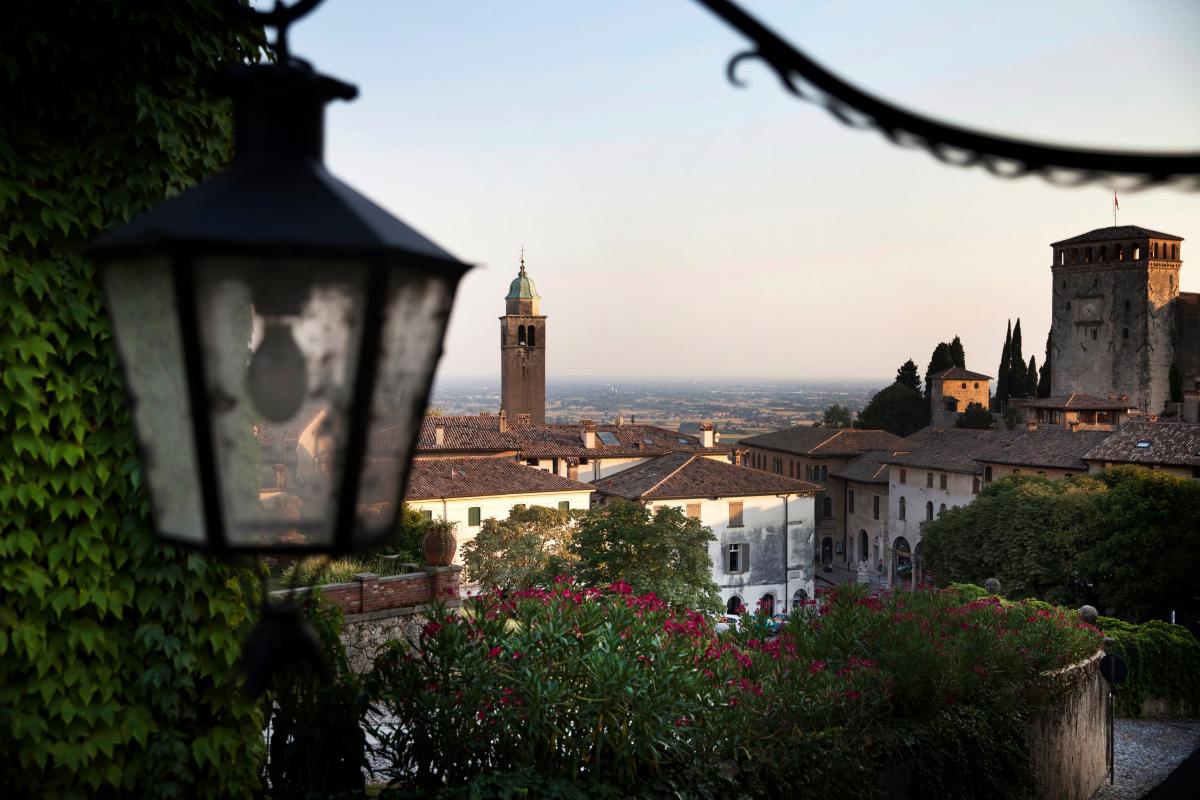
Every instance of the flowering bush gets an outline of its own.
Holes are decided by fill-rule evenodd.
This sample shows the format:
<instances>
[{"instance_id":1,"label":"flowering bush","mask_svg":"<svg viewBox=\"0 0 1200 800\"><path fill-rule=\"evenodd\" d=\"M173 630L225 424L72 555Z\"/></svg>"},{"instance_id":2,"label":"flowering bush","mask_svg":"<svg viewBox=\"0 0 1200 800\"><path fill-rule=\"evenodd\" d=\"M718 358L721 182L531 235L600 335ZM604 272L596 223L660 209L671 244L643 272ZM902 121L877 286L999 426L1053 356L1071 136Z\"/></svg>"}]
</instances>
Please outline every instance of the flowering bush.
<instances>
[{"instance_id":1,"label":"flowering bush","mask_svg":"<svg viewBox=\"0 0 1200 800\"><path fill-rule=\"evenodd\" d=\"M398 789L495 796L480 788L499 773L535 774L538 781L555 780L595 796L601 786L619 796L682 793L687 796L728 796L731 789L754 796L870 796L899 754L911 756L917 773L926 762L940 769L938 775L919 775L927 796L951 796L977 784L989 770L1017 789L1028 768L1020 730L1027 714L1048 702L1040 675L1096 652L1100 634L1057 610L984 598L965 602L958 594L922 591L877 597L851 586L799 607L776 636L763 615L747 616L740 631L716 635L709 617L671 610L653 594L635 595L626 583L585 589L562 577L553 587L473 597L459 615L438 607L414 642L396 642L379 660L371 679L374 698L394 716L378 738L388 780ZM946 778L944 760L927 750L942 746L960 761L948 768L963 780Z\"/></svg>"}]
</instances>

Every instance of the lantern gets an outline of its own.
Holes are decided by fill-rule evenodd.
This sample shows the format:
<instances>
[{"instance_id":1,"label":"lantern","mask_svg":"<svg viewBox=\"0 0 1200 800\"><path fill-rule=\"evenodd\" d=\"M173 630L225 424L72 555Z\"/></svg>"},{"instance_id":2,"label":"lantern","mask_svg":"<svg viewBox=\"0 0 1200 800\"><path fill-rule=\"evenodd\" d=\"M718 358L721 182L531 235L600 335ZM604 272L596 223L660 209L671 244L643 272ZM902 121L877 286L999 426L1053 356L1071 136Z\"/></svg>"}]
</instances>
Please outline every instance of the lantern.
<instances>
[{"instance_id":1,"label":"lantern","mask_svg":"<svg viewBox=\"0 0 1200 800\"><path fill-rule=\"evenodd\" d=\"M334 99L353 99L356 88L318 73L277 44L278 64L239 65L217 77L213 86L234 100L235 156L230 168L89 244L88 255L97 263L124 377L158 536L165 540L215 553L337 552L361 549L394 526L457 284L468 267L325 170L322 162L324 105Z\"/></svg>"}]
</instances>

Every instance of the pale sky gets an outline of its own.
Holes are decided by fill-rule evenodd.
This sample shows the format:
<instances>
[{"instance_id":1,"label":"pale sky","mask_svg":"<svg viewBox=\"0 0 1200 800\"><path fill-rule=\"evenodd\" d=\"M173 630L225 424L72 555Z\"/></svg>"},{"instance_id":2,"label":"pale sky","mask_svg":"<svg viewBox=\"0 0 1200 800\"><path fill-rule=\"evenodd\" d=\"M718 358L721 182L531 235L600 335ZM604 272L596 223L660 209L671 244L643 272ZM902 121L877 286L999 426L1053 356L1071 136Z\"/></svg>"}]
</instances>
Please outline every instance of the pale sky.
<instances>
[{"instance_id":1,"label":"pale sky","mask_svg":"<svg viewBox=\"0 0 1200 800\"><path fill-rule=\"evenodd\" d=\"M291 32L292 50L327 73L360 86L360 99L328 109L327 160L332 171L463 260L479 265L460 285L440 375L499 376L497 320L523 244L548 319L548 376L887 378L909 356L923 369L936 342L961 335L969 367L994 375L1007 319L1021 317L1026 353L1042 358L1050 305L1050 242L1111 224L1111 187L1062 189L1035 178L1011 181L941 164L921 152L897 149L877 135L844 128L816 106L796 101L759 65L742 66L749 88L735 89L723 77L727 59L745 46L739 35L691 0L439 0L329 0ZM747 7L829 68L867 90L933 115L1002 132L1080 144L1200 150L1200 4L1193 0L1120 2L744 2ZM1200 263L1189 265L1192 248L1200 247L1200 194L1160 189L1122 194L1119 221L1184 236L1182 289L1200 292Z\"/></svg>"}]
</instances>

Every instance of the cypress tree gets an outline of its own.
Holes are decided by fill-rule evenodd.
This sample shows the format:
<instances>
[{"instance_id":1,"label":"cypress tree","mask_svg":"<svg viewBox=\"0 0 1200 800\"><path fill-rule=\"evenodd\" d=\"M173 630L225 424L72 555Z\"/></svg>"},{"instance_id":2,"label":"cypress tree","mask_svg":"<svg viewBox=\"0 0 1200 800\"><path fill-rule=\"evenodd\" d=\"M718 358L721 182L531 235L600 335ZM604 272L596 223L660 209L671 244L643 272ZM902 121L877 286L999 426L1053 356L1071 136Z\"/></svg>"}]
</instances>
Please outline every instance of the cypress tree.
<instances>
[{"instance_id":1,"label":"cypress tree","mask_svg":"<svg viewBox=\"0 0 1200 800\"><path fill-rule=\"evenodd\" d=\"M1008 377L1008 389L1009 397L1024 397L1026 364L1022 352L1022 341L1020 319L1018 318L1013 329L1010 352L1010 369Z\"/></svg>"},{"instance_id":2,"label":"cypress tree","mask_svg":"<svg viewBox=\"0 0 1200 800\"><path fill-rule=\"evenodd\" d=\"M941 341L934 350L925 374L925 397L929 398L931 394L931 377L954 366L949 345Z\"/></svg>"},{"instance_id":3,"label":"cypress tree","mask_svg":"<svg viewBox=\"0 0 1200 800\"><path fill-rule=\"evenodd\" d=\"M950 353L954 366L964 369L966 368L965 359L965 352L959 336L957 334L949 345Z\"/></svg>"},{"instance_id":4,"label":"cypress tree","mask_svg":"<svg viewBox=\"0 0 1200 800\"><path fill-rule=\"evenodd\" d=\"M1012 330L1011 319L1009 321L997 374L995 396L995 410L1001 410L1009 396L1009 376L1011 360Z\"/></svg>"},{"instance_id":5,"label":"cypress tree","mask_svg":"<svg viewBox=\"0 0 1200 800\"><path fill-rule=\"evenodd\" d=\"M1044 358L1040 371L1039 379L1037 387L1037 396L1042 398L1051 396L1051 348L1052 346L1050 333L1048 333Z\"/></svg>"},{"instance_id":6,"label":"cypress tree","mask_svg":"<svg viewBox=\"0 0 1200 800\"><path fill-rule=\"evenodd\" d=\"M1032 398L1037 396L1038 382L1038 370L1035 356L1031 355L1026 372L1025 381L1024 396Z\"/></svg>"},{"instance_id":7,"label":"cypress tree","mask_svg":"<svg viewBox=\"0 0 1200 800\"><path fill-rule=\"evenodd\" d=\"M907 386L917 392L921 392L921 382L917 366L913 360L909 359L898 368L895 381Z\"/></svg>"}]
</instances>

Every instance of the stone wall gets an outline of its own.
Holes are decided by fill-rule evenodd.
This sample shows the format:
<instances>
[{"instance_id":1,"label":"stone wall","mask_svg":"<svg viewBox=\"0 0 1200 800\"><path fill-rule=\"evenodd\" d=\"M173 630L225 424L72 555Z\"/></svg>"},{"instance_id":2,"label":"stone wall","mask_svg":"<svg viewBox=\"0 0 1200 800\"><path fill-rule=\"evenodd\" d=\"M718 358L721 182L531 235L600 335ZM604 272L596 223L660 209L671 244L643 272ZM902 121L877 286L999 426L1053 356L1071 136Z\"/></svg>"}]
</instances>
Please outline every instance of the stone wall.
<instances>
[{"instance_id":1,"label":"stone wall","mask_svg":"<svg viewBox=\"0 0 1200 800\"><path fill-rule=\"evenodd\" d=\"M1030 746L1037 796L1049 800L1089 800L1106 779L1108 749L1108 686L1099 672L1100 652L1093 657L1058 671L1051 676L1056 694L1055 710L1032 724Z\"/></svg>"}]
</instances>

